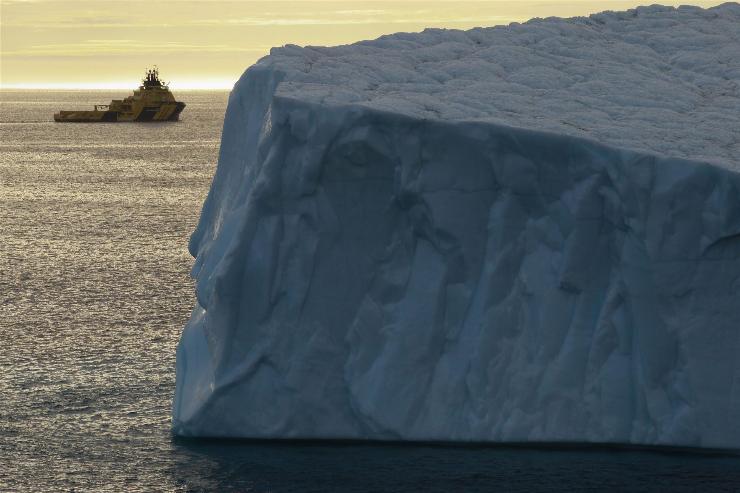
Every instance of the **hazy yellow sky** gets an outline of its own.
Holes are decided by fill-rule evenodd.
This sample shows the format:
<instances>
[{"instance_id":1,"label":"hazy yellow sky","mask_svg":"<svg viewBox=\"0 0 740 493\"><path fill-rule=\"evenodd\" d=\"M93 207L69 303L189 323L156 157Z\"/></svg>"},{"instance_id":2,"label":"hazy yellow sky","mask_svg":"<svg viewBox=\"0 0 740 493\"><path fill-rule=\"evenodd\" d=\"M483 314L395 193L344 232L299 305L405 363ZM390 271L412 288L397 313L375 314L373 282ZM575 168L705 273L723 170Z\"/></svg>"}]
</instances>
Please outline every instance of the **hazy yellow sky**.
<instances>
[{"instance_id":1,"label":"hazy yellow sky","mask_svg":"<svg viewBox=\"0 0 740 493\"><path fill-rule=\"evenodd\" d=\"M246 68L268 52L270 47L292 43L302 45L329 45L342 44L399 31L419 31L426 27L467 28L519 22L535 17L583 15L604 10L621 10L639 5L637 1L544 0L476 1L416 0L380 1L357 0L335 1L297 0L284 1L190 0L0 0L0 84L4 87L113 87L130 88L136 84L146 67L157 64L164 79L171 81L172 88L211 87L230 87ZM691 3L707 7L723 2L695 0ZM674 5L690 2L659 2Z\"/></svg>"}]
</instances>

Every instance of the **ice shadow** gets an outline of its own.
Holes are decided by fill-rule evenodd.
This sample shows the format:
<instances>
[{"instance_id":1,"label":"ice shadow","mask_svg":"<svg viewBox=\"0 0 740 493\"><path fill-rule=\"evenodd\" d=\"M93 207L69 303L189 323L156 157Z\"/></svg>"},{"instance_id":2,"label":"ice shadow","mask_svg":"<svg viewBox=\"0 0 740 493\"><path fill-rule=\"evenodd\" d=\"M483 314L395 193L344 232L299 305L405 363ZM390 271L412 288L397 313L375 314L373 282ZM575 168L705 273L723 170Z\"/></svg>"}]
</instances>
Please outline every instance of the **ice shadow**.
<instances>
[{"instance_id":1,"label":"ice shadow","mask_svg":"<svg viewBox=\"0 0 740 493\"><path fill-rule=\"evenodd\" d=\"M572 490L661 491L732 490L740 488L740 458L735 454L672 450L642 450L580 446L453 446L434 444L369 443L310 441L240 441L173 439L173 451L177 458L171 472L173 483L186 491L322 492L329 491L355 492L456 491L555 491Z\"/></svg>"}]
</instances>

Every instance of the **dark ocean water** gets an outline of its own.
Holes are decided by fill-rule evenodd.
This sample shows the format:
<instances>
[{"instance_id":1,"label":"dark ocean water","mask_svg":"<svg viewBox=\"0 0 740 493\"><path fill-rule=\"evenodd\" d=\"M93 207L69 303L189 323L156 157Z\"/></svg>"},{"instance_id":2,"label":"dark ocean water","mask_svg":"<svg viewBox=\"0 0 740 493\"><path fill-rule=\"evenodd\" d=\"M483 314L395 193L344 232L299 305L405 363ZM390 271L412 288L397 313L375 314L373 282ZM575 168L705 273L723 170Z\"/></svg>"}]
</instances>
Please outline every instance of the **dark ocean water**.
<instances>
[{"instance_id":1,"label":"dark ocean water","mask_svg":"<svg viewBox=\"0 0 740 493\"><path fill-rule=\"evenodd\" d=\"M174 383L175 349L179 335L193 305L193 286L188 274L192 261L185 249L214 172L227 93L181 92L176 95L188 104L180 122L157 124L54 124L51 114L62 108L84 108L120 97L122 93L1 91L0 96L0 491L467 491L740 491L740 455L681 452L564 448L458 447L423 445L180 441L170 436L170 412Z\"/></svg>"}]
</instances>

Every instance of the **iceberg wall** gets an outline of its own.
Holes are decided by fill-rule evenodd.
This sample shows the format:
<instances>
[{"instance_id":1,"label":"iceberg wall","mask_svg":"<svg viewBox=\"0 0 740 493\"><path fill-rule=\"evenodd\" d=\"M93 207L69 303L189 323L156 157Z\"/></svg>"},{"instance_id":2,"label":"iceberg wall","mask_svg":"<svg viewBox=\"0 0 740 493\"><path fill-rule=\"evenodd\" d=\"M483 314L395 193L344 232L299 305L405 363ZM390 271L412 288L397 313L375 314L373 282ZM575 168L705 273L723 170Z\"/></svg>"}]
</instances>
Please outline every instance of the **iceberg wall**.
<instances>
[{"instance_id":1,"label":"iceberg wall","mask_svg":"<svg viewBox=\"0 0 740 493\"><path fill-rule=\"evenodd\" d=\"M558 122L525 126L518 117L507 120L499 113L467 119L402 105L420 94L419 83L402 95L388 90L400 103L391 109L373 87L373 97L360 100L342 83L308 81L314 64L334 66L309 49L286 47L250 68L233 90L226 116L218 169L190 246L195 262L197 304L179 345L172 430L182 436L404 440L593 442L740 448L740 142L737 130L714 156L710 145L662 153L647 130L630 136L618 126L592 134L562 130ZM663 7L634 11L652 26L666 25L655 19L710 18L707 11L740 25L740 9L728 4L720 9L682 11ZM388 50L427 35L443 44L461 32L432 31L337 48L346 61L368 46ZM736 83L715 122L736 122L740 99ZM536 29L579 21L535 21ZM631 22L621 12L605 22ZM625 136L644 145L622 146ZM583 29L600 26L597 15ZM688 110L681 115L690 119L700 112ZM498 40L502 30L487 34Z\"/></svg>"}]
</instances>

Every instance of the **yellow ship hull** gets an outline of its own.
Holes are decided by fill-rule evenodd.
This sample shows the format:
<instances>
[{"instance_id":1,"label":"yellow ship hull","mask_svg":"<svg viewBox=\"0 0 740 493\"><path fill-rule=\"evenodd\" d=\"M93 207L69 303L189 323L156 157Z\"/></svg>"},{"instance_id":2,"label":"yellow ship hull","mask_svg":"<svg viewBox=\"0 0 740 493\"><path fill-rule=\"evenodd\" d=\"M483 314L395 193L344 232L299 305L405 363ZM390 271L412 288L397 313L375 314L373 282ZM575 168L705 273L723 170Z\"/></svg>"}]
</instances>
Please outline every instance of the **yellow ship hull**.
<instances>
[{"instance_id":1,"label":"yellow ship hull","mask_svg":"<svg viewBox=\"0 0 740 493\"><path fill-rule=\"evenodd\" d=\"M144 106L136 109L139 111L122 111L110 110L104 111L98 110L82 111L61 111L53 115L56 122L71 122L84 123L107 122L150 122L177 121L180 114L186 105L181 102L173 102L150 107Z\"/></svg>"}]
</instances>

